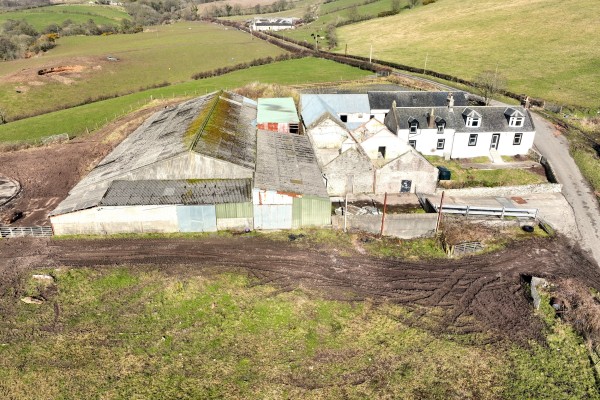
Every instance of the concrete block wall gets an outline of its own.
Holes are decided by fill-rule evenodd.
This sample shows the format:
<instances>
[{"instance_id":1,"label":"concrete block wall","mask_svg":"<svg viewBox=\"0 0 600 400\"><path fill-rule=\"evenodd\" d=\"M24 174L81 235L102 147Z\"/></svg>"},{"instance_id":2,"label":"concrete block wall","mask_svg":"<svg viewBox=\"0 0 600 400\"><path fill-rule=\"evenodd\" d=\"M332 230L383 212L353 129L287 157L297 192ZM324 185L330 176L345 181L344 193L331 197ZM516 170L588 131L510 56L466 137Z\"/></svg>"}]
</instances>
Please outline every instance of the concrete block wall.
<instances>
[{"instance_id":1,"label":"concrete block wall","mask_svg":"<svg viewBox=\"0 0 600 400\"><path fill-rule=\"evenodd\" d=\"M496 197L519 196L523 196L531 194L544 193L560 193L562 190L562 184L546 183L548 184L537 184L516 186L494 187L487 188L485 187L472 188L456 189L449 189L437 188L435 192L436 195L441 195L442 192L449 196L464 197Z\"/></svg>"},{"instance_id":2,"label":"concrete block wall","mask_svg":"<svg viewBox=\"0 0 600 400\"><path fill-rule=\"evenodd\" d=\"M383 236L390 236L405 239L410 239L420 237L434 236L437 219L437 214L390 214L385 217ZM347 217L347 229L351 231L355 230L375 234L380 234L382 215L372 215L350 216ZM334 229L342 230L344 227L344 216L332 216L332 224Z\"/></svg>"}]
</instances>

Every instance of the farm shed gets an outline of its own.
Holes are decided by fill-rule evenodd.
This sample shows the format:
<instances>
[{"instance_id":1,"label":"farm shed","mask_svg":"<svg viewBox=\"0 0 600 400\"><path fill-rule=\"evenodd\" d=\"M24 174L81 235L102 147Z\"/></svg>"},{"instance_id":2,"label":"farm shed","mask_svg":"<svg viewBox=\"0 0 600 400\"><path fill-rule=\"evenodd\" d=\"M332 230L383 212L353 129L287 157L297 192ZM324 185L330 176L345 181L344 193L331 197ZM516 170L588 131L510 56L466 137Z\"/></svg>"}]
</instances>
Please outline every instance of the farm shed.
<instances>
[{"instance_id":1,"label":"farm shed","mask_svg":"<svg viewBox=\"0 0 600 400\"><path fill-rule=\"evenodd\" d=\"M323 226L331 224L331 205L321 172L307 136L281 134L277 132L259 131L257 135L257 146L260 156L257 161L253 193L254 215L255 229L281 229L298 228L310 226Z\"/></svg>"},{"instance_id":2,"label":"farm shed","mask_svg":"<svg viewBox=\"0 0 600 400\"><path fill-rule=\"evenodd\" d=\"M159 180L113 181L103 197L96 207L54 217L52 222L56 233L61 234L68 233L75 234L163 232L212 232L225 229L236 229L241 230L252 227L251 179L219 180Z\"/></svg>"},{"instance_id":3,"label":"farm shed","mask_svg":"<svg viewBox=\"0 0 600 400\"><path fill-rule=\"evenodd\" d=\"M277 132L299 134L299 118L293 98L289 97L287 98L259 98L257 109L257 129Z\"/></svg>"},{"instance_id":4,"label":"farm shed","mask_svg":"<svg viewBox=\"0 0 600 400\"><path fill-rule=\"evenodd\" d=\"M256 137L254 123L256 116L256 105L250 100L230 92L217 92L188 101L155 114L147 120L104 159L81 181L71 190L68 197L49 215L56 234L87 233L114 233L113 229L107 230L93 218L84 217L107 205L101 203L115 181L190 181L211 179L224 180L252 179L256 160ZM134 204L134 210L145 223L133 225L131 229L140 229L164 232L180 232L179 219L172 213L177 213L176 205L187 205L182 202L171 204ZM101 214L114 221L127 220L131 205L114 205L109 216L108 211ZM246 218L248 211L237 210L234 218ZM217 206L221 213L229 213L232 206ZM65 217L76 212L82 218ZM189 229L204 229L192 224ZM222 220L223 226L231 223ZM205 204L191 204L198 207ZM114 191L122 186L114 186ZM190 214L190 218L198 217ZM147 195L144 201L149 201Z\"/></svg>"},{"instance_id":5,"label":"farm shed","mask_svg":"<svg viewBox=\"0 0 600 400\"><path fill-rule=\"evenodd\" d=\"M352 130L371 119L370 106L367 94L301 94L301 113L303 121L305 127L311 126L326 113L338 119L347 129Z\"/></svg>"}]
</instances>

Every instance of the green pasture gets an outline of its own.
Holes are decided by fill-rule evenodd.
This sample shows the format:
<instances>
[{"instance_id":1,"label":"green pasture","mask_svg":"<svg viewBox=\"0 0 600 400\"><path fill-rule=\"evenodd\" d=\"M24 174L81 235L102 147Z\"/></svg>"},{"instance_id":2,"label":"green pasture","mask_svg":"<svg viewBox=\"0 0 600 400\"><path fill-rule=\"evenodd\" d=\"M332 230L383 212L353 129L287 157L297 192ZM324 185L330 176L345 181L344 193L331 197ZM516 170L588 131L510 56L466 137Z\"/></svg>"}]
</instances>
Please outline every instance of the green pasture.
<instances>
[{"instance_id":1,"label":"green pasture","mask_svg":"<svg viewBox=\"0 0 600 400\"><path fill-rule=\"evenodd\" d=\"M207 274L195 267L178 267L171 271L131 266L124 267L39 270L54 275L56 285L44 288L26 275L0 295L0 395L15 400L30 399L34 388L35 398L54 399L96 398L111 399L150 398L173 399L278 399L282 398L309 399L500 399L598 399L593 375L582 340L568 327L548 315L547 344L532 343L526 348L503 341L481 346L474 335L438 334L403 323L411 319L411 311L396 304L326 300L318 293L300 289L281 291L240 274L227 273ZM37 296L43 292L48 300L39 306L19 301L22 296Z\"/></svg>"},{"instance_id":2,"label":"green pasture","mask_svg":"<svg viewBox=\"0 0 600 400\"><path fill-rule=\"evenodd\" d=\"M58 106L73 106L89 98L93 99L103 95L123 94L163 82L174 83L190 80L193 73L250 61L254 59L283 54L284 50L237 30L213 24L189 22L155 27L146 32L128 35L92 36L76 36L60 38L57 47L40 57L23 59L0 63L0 108L4 109L9 118L54 110ZM37 70L45 66L84 66L83 71L58 77L37 75ZM106 60L109 55L119 58L117 62Z\"/></svg>"},{"instance_id":3,"label":"green pasture","mask_svg":"<svg viewBox=\"0 0 600 400\"><path fill-rule=\"evenodd\" d=\"M69 19L76 23L83 23L92 18L96 24L105 24L118 25L122 19L130 19L130 17L122 8L102 5L57 5L26 10L13 11L0 13L0 25L9 19L16 20L25 20L37 29L41 30L51 24L54 23L59 25L66 20Z\"/></svg>"},{"instance_id":4,"label":"green pasture","mask_svg":"<svg viewBox=\"0 0 600 400\"><path fill-rule=\"evenodd\" d=\"M392 61L416 67L424 67L428 69L472 80L482 70L495 70L508 78L508 90L546 99L552 102L598 108L600 95L600 3L596 0L508 0L500 2L493 0L467 0L461 1L439 0L435 3L402 11L397 15L338 28L339 49L341 53L348 44L348 52L355 55L368 56L372 44L374 58Z\"/></svg>"},{"instance_id":5,"label":"green pasture","mask_svg":"<svg viewBox=\"0 0 600 400\"><path fill-rule=\"evenodd\" d=\"M199 96L220 89L232 89L256 81L289 85L318 82L358 79L368 76L370 72L322 59L312 58L302 58L241 70L217 77L195 81L191 81L162 88L148 90L120 97L13 122L0 126L0 142L34 141L54 134L69 133L72 137L86 133L86 128L91 131L131 111L139 108L158 98Z\"/></svg>"},{"instance_id":6,"label":"green pasture","mask_svg":"<svg viewBox=\"0 0 600 400\"><path fill-rule=\"evenodd\" d=\"M314 33L318 33L324 37L328 25L332 23L335 24L349 19L350 9L346 9L335 11L339 8L350 7L353 5L357 5L358 16L376 16L378 13L391 10L391 0L382 0L364 5L364 0L339 0L330 3L322 4L319 11L319 18L311 23L294 30L281 31L280 33L291 38L298 40L305 40L310 43L314 43L314 39L310 35ZM405 0L401 0L401 7L405 6ZM326 41L323 39L323 45L326 46Z\"/></svg>"}]
</instances>

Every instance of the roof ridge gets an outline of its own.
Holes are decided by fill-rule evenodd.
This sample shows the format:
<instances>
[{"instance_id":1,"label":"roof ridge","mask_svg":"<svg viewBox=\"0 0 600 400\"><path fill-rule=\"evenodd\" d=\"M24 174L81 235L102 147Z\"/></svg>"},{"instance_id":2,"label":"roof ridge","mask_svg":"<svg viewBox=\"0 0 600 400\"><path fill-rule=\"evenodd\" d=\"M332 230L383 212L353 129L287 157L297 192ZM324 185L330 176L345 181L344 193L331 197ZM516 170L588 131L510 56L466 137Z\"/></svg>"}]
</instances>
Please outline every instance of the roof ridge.
<instances>
[{"instance_id":1,"label":"roof ridge","mask_svg":"<svg viewBox=\"0 0 600 400\"><path fill-rule=\"evenodd\" d=\"M193 150L197 144L209 121L216 108L217 104L219 103L220 97L224 90L220 90L219 92L215 94L215 98L207 115L196 133L192 142L188 150Z\"/></svg>"}]
</instances>

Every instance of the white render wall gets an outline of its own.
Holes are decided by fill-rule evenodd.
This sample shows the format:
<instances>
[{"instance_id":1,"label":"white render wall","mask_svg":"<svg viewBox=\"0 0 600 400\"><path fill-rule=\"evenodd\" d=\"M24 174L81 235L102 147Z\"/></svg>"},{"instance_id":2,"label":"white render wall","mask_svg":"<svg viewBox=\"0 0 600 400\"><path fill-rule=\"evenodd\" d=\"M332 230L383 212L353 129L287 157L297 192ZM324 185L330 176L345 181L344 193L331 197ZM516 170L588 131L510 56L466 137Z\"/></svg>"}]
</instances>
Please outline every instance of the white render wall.
<instances>
[{"instance_id":1,"label":"white render wall","mask_svg":"<svg viewBox=\"0 0 600 400\"><path fill-rule=\"evenodd\" d=\"M310 138L313 145L316 148L338 149L342 147L342 143L348 138L348 131L330 119L325 119L308 130L307 133Z\"/></svg>"},{"instance_id":2,"label":"white render wall","mask_svg":"<svg viewBox=\"0 0 600 400\"><path fill-rule=\"evenodd\" d=\"M451 153L454 139L454 129L445 129L443 134L438 133L437 128L432 129L426 128L424 129L417 129L417 134L410 134L408 129L400 131L398 136L401 137L408 138L408 141L412 140L416 140L416 150L425 155L436 155L442 157L447 153ZM443 150L437 150L437 143L438 139L445 139L445 146Z\"/></svg>"},{"instance_id":3,"label":"white render wall","mask_svg":"<svg viewBox=\"0 0 600 400\"><path fill-rule=\"evenodd\" d=\"M156 205L152 206L129 206L107 207L96 207L67 214L59 215L50 217L55 235L81 234L110 234L156 232L166 233L179 232L178 219L175 205Z\"/></svg>"},{"instance_id":4,"label":"white render wall","mask_svg":"<svg viewBox=\"0 0 600 400\"><path fill-rule=\"evenodd\" d=\"M476 146L468 146L470 132L457 132L455 137L451 155L452 158L471 158L481 156L489 156L492 136L496 132L486 132L478 133L477 142ZM500 155L512 156L520 154L527 154L533 143L535 132L523 132L523 136L520 145L513 145L515 132L498 132L500 137L497 150Z\"/></svg>"},{"instance_id":5,"label":"white render wall","mask_svg":"<svg viewBox=\"0 0 600 400\"><path fill-rule=\"evenodd\" d=\"M392 160L396 158L401 154L408 150L407 148L407 144L400 141L397 136L388 131L383 130L361 143L362 148L371 159L378 159L378 153L379 147L386 147L385 158Z\"/></svg>"}]
</instances>

